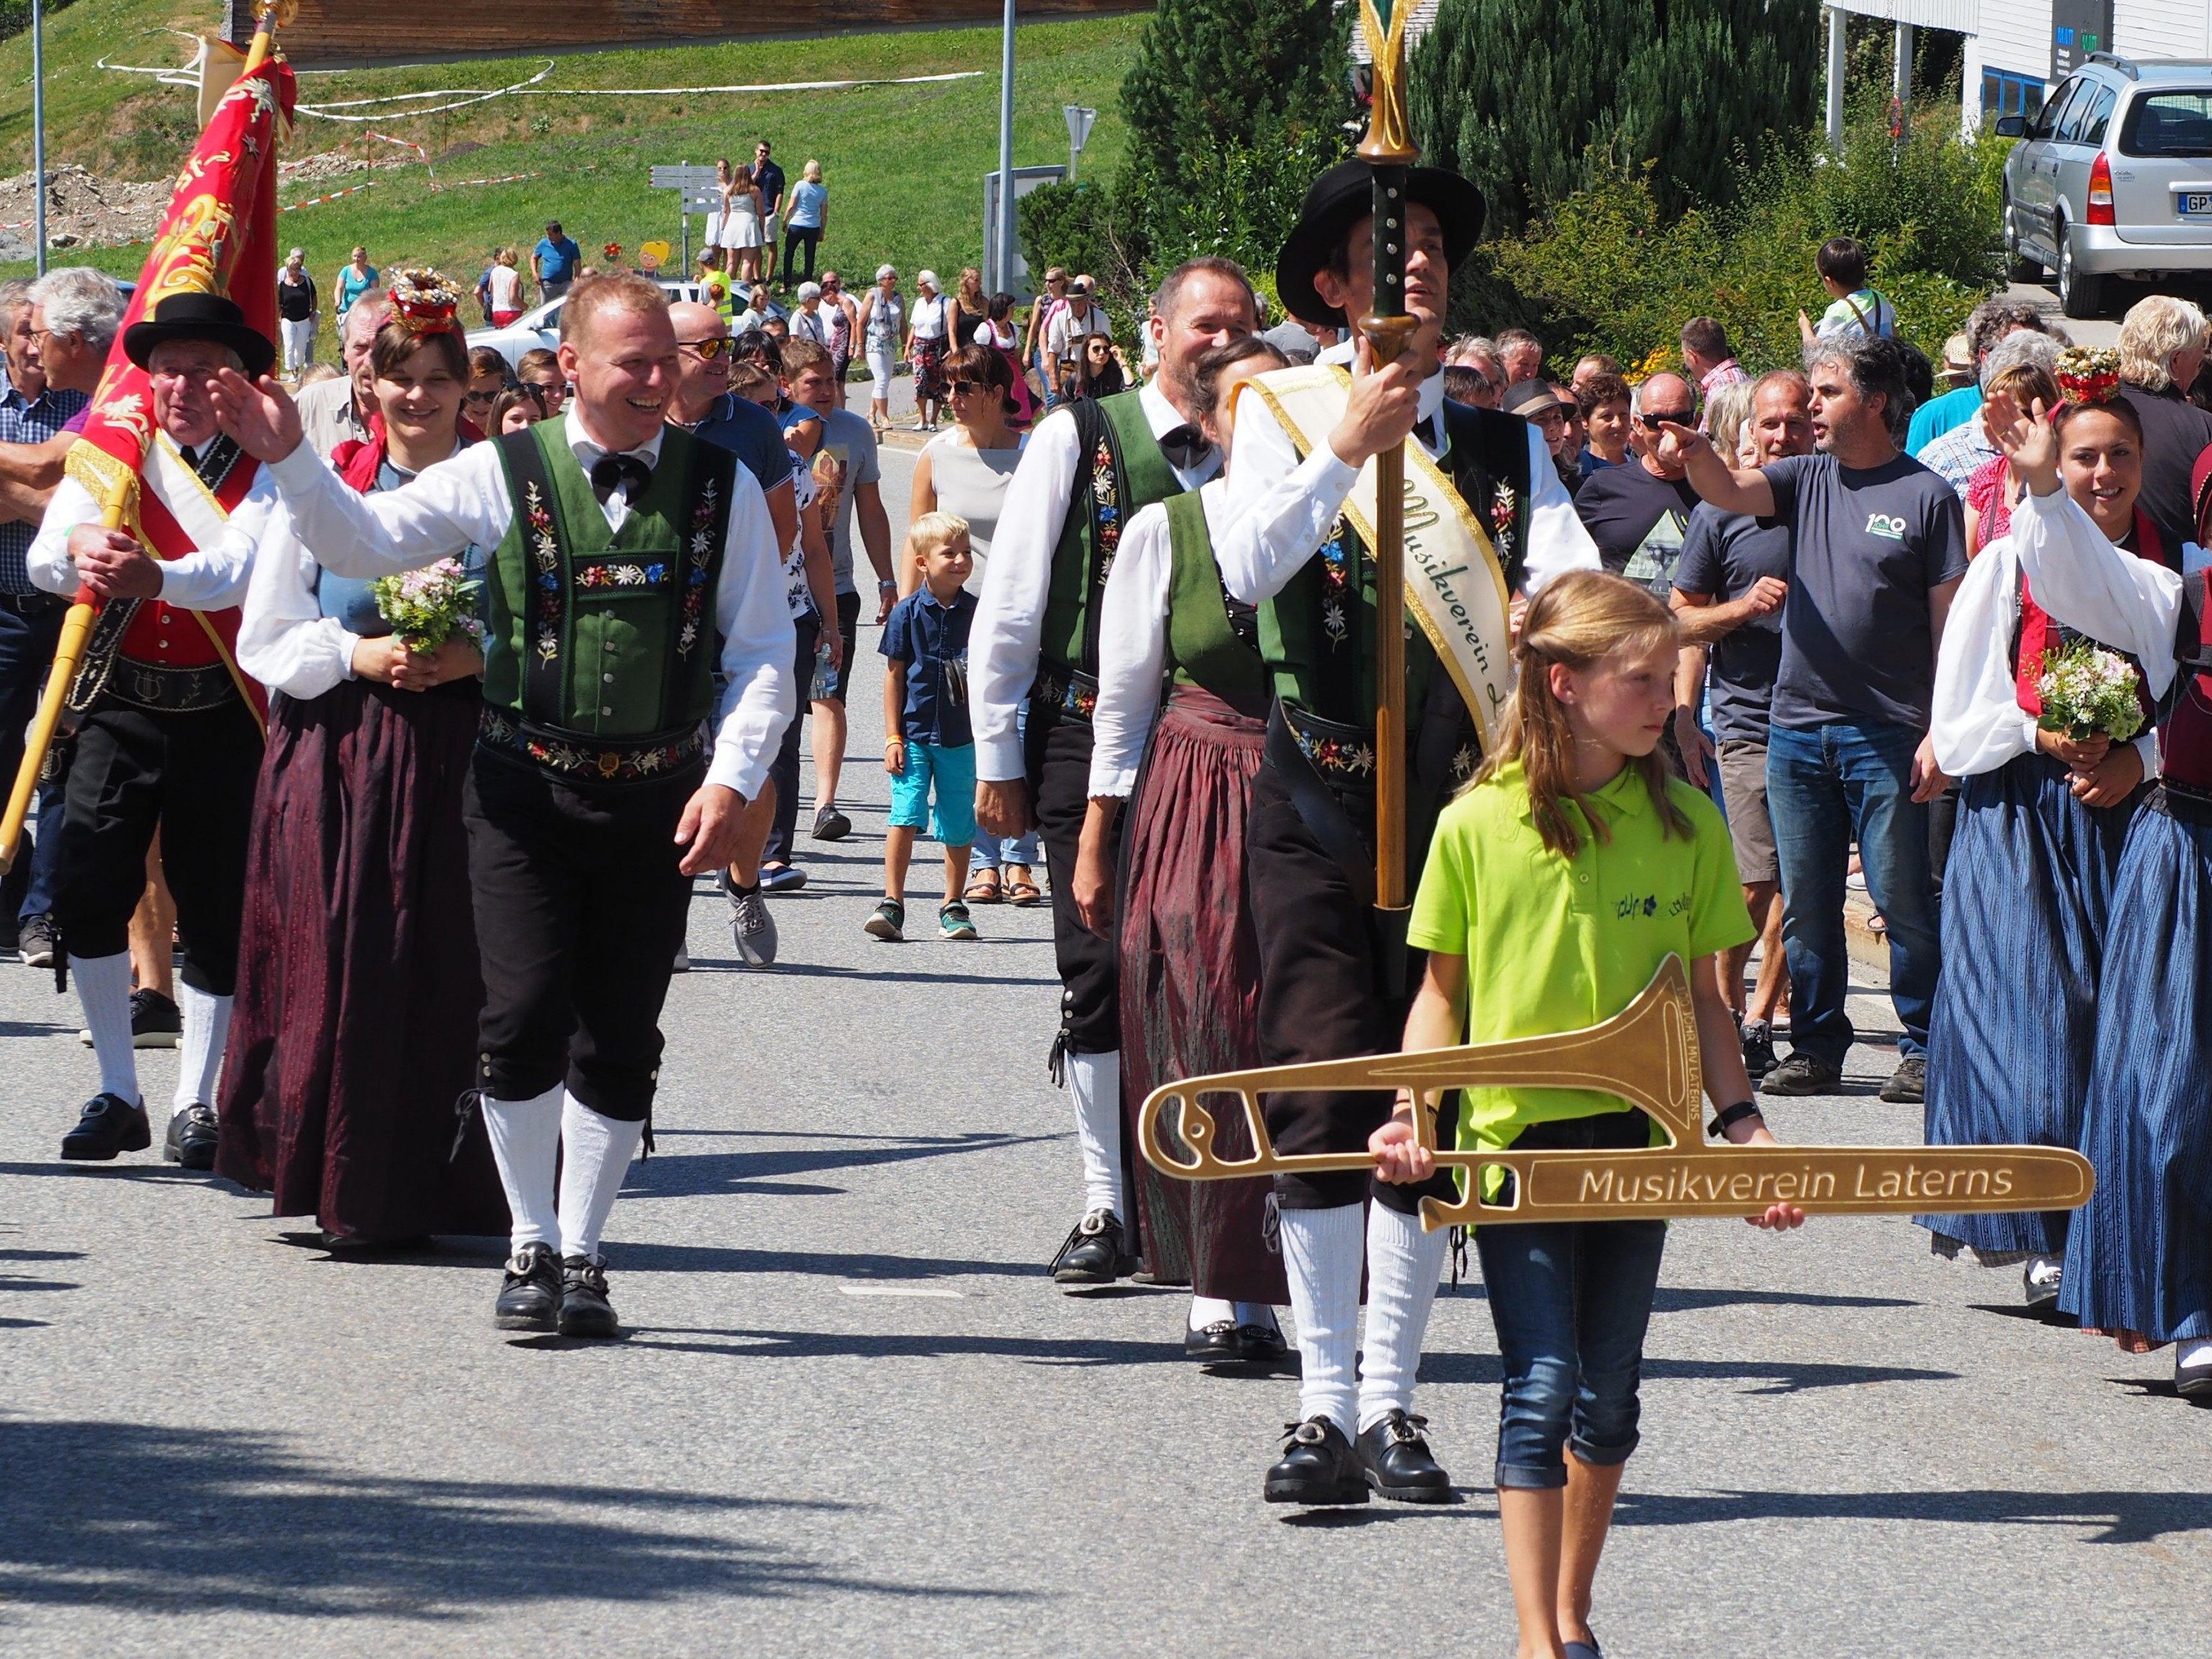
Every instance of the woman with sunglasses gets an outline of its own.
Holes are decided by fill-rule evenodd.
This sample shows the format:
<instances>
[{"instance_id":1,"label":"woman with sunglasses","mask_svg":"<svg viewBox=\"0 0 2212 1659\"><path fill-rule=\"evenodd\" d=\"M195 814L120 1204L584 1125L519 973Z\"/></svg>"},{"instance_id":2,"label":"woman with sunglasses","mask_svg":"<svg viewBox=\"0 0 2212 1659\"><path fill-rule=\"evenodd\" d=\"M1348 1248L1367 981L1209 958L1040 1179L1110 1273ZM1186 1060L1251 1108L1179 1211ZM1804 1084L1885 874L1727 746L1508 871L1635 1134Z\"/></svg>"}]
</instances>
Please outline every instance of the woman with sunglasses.
<instances>
[{"instance_id":1,"label":"woman with sunglasses","mask_svg":"<svg viewBox=\"0 0 2212 1659\"><path fill-rule=\"evenodd\" d=\"M1012 362L1000 351L977 340L952 354L945 362L951 428L931 439L916 459L909 523L929 513L949 512L967 521L974 567L964 586L978 595L1008 483L1022 455L1024 436L1012 428L1015 376ZM974 842L974 862L963 897L969 903L994 903L1002 898L1024 907L1039 903L1043 896L1032 872L1040 855L1036 833L1001 838L979 830ZM921 583L921 561L901 561L899 597L903 598Z\"/></svg>"},{"instance_id":2,"label":"woman with sunglasses","mask_svg":"<svg viewBox=\"0 0 2212 1659\"><path fill-rule=\"evenodd\" d=\"M470 348L467 354L468 380L461 411L463 422L478 437L495 434L495 428L489 423L494 404L510 384L510 374L505 357L494 348L481 346Z\"/></svg>"},{"instance_id":3,"label":"woman with sunglasses","mask_svg":"<svg viewBox=\"0 0 2212 1659\"><path fill-rule=\"evenodd\" d=\"M367 1246L441 1234L503 1233L507 1212L481 1120L471 1119L456 1149L453 1102L476 1079L477 1013L483 1000L460 798L483 707L478 644L465 629L433 649L406 643L386 620L371 584L321 570L312 550L289 536L264 543L255 562L239 635L239 661L274 693L252 839L238 994L220 1104L219 1173L252 1189L272 1192L276 1215L315 1215L329 1245ZM396 488L460 449L459 416L471 366L453 314L462 295L434 270L399 273L406 305L378 331L369 356L376 418L371 440L339 444L331 464L361 493ZM483 553L471 548L462 564L481 574Z\"/></svg>"}]
</instances>

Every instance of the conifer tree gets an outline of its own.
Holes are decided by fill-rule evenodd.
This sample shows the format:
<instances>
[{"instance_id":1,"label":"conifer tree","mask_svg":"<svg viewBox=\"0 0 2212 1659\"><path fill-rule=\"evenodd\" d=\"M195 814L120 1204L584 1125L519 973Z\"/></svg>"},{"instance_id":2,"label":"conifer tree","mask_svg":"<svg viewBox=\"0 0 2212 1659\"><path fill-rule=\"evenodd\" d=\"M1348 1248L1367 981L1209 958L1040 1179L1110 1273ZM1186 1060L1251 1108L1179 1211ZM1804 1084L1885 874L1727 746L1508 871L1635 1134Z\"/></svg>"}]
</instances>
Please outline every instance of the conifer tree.
<instances>
[{"instance_id":1,"label":"conifer tree","mask_svg":"<svg viewBox=\"0 0 2212 1659\"><path fill-rule=\"evenodd\" d=\"M1286 129L1333 125L1350 113L1344 46L1349 14L1340 15L1329 0L1161 0L1121 93L1122 112L1130 129L1131 155L1152 176L1170 185L1232 149L1246 148Z\"/></svg>"}]
</instances>

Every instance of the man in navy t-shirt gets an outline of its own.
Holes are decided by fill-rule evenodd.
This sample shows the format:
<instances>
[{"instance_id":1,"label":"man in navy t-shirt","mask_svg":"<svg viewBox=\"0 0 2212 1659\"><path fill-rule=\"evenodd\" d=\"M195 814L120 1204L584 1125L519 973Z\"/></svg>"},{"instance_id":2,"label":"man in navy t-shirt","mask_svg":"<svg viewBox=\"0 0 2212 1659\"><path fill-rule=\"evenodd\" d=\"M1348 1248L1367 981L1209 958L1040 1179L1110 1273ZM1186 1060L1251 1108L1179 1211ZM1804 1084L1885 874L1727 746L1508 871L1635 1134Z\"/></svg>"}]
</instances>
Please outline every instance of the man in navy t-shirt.
<instances>
[{"instance_id":1,"label":"man in navy t-shirt","mask_svg":"<svg viewBox=\"0 0 2212 1659\"><path fill-rule=\"evenodd\" d=\"M1790 563L1768 745L1768 799L1784 893L1794 1051L1761 1084L1769 1095L1833 1093L1855 1034L1845 1008L1848 969L1843 925L1845 865L1855 837L1870 896L1887 924L1893 1000L1903 1027L1897 1068L1881 1091L1886 1101L1922 1101L1928 1028L1939 963L1928 804L1946 788L1928 737L1936 650L1949 605L1967 566L1960 502L1941 477L1898 448L1911 410L1902 350L1893 339L1855 335L1817 341L1807 349L1811 420L1820 453L1785 458L1757 471L1735 471L1699 434L1670 424L1665 436L1702 498L1720 509L1778 521L1790 531Z\"/></svg>"}]
</instances>

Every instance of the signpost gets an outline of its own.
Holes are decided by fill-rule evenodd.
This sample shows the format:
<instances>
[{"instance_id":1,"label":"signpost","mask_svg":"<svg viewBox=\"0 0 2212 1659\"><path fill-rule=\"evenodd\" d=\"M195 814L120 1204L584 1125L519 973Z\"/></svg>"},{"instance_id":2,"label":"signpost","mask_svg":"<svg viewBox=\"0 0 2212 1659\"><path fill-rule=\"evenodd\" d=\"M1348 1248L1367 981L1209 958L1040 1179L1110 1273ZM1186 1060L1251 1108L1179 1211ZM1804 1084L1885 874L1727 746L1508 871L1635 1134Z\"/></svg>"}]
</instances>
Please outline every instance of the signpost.
<instances>
[{"instance_id":1,"label":"signpost","mask_svg":"<svg viewBox=\"0 0 2212 1659\"><path fill-rule=\"evenodd\" d=\"M1070 138L1071 154L1067 180L1072 184L1076 178L1077 163L1097 115L1097 109L1079 106L1065 106L1063 109Z\"/></svg>"},{"instance_id":2,"label":"signpost","mask_svg":"<svg viewBox=\"0 0 2212 1659\"><path fill-rule=\"evenodd\" d=\"M1000 174L995 171L984 175L985 270L996 273L992 281L1004 284L994 290L1013 294L1019 301L1034 293L1011 203L1000 200ZM1042 185L1061 182L1066 175L1063 167L1057 164L1018 167L1012 169L1014 201Z\"/></svg>"},{"instance_id":3,"label":"signpost","mask_svg":"<svg viewBox=\"0 0 2212 1659\"><path fill-rule=\"evenodd\" d=\"M694 211L712 215L720 209L717 169L713 165L681 163L673 165L653 165L648 171L651 188L678 191L681 228L682 267L678 277L689 280L692 265L689 233L689 216Z\"/></svg>"}]
</instances>

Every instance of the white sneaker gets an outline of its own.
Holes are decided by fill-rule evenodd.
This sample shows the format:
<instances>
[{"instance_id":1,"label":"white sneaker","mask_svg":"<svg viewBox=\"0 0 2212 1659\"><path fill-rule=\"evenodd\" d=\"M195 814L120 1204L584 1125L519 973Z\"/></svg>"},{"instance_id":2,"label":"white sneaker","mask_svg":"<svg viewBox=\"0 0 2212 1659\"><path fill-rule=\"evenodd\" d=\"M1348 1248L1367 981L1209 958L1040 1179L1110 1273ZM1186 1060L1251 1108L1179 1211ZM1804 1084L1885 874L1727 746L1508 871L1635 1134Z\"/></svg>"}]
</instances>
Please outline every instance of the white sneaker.
<instances>
[{"instance_id":1,"label":"white sneaker","mask_svg":"<svg viewBox=\"0 0 2212 1659\"><path fill-rule=\"evenodd\" d=\"M2185 1400L2212 1402L2212 1339L2191 1339L2178 1343L2175 1374L2176 1390Z\"/></svg>"}]
</instances>

